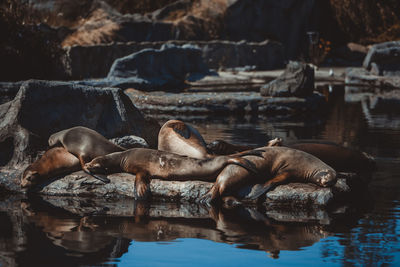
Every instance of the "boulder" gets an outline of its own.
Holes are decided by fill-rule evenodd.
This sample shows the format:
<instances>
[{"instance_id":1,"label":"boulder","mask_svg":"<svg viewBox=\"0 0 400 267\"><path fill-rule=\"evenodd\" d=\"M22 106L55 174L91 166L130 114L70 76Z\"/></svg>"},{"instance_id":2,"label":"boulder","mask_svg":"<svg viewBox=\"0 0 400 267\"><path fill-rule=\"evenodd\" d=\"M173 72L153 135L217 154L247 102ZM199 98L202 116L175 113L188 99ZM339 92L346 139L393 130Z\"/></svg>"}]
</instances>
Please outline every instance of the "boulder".
<instances>
[{"instance_id":1,"label":"boulder","mask_svg":"<svg viewBox=\"0 0 400 267\"><path fill-rule=\"evenodd\" d=\"M79 125L94 129L106 137L110 138L134 134L143 137L150 146L156 147L159 124L145 118L136 108L122 90L115 88L98 88L72 84L73 83L30 80L23 83L14 100L0 105L0 147L4 149L0 150L0 166L17 167L32 161L36 156L38 151L47 149L47 139L52 133L75 126Z\"/></svg>"},{"instance_id":2,"label":"boulder","mask_svg":"<svg viewBox=\"0 0 400 267\"><path fill-rule=\"evenodd\" d=\"M201 55L201 50L194 46L189 45L177 46L171 44L169 45L163 45L159 50L149 48L116 60L113 64L108 74L107 78L98 80L90 80L75 82L79 84L86 84L98 86L110 86L122 88L134 88L147 91L160 90L180 90L184 88L186 80L195 80L205 76L211 74L207 66L203 61Z\"/></svg>"},{"instance_id":3,"label":"boulder","mask_svg":"<svg viewBox=\"0 0 400 267\"><path fill-rule=\"evenodd\" d=\"M291 61L287 66L283 74L276 79L261 87L260 92L261 96L267 96L282 97L286 96L307 97L313 94L314 88L314 69L307 64L298 62Z\"/></svg>"},{"instance_id":4,"label":"boulder","mask_svg":"<svg viewBox=\"0 0 400 267\"><path fill-rule=\"evenodd\" d=\"M249 67L253 70L268 70L282 68L284 67L284 53L282 44L278 42L269 40L265 40L261 42L250 42L242 41L236 42L223 40L201 41L187 41L171 40L166 43L181 46L186 44L198 47L201 51L203 60L210 69L216 70ZM115 60L148 48L159 49L166 42L126 42L122 43L114 43L98 45L84 46L74 46L65 48L67 56L65 63L68 70L68 74L71 79L77 79L100 78L106 76ZM100 64L92 64L97 61Z\"/></svg>"},{"instance_id":5,"label":"boulder","mask_svg":"<svg viewBox=\"0 0 400 267\"><path fill-rule=\"evenodd\" d=\"M372 74L382 76L400 76L400 41L392 41L390 42L380 43L372 46L369 50L365 58L363 63L363 67L372 72Z\"/></svg>"}]
</instances>

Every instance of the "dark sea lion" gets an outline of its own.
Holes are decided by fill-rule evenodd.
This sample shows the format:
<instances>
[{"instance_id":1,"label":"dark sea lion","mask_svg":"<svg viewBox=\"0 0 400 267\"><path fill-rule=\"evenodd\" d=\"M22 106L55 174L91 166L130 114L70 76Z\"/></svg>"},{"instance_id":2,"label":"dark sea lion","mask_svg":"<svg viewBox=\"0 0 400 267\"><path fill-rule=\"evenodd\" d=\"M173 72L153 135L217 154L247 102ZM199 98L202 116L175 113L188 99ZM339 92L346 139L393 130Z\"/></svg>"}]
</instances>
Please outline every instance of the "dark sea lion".
<instances>
[{"instance_id":1,"label":"dark sea lion","mask_svg":"<svg viewBox=\"0 0 400 267\"><path fill-rule=\"evenodd\" d=\"M204 159L196 159L164 151L142 148L135 148L121 152L117 152L95 158L90 162L85 164L85 168L91 172L96 173L103 173L124 172L131 173L136 175L135 185L136 195L140 198L144 196L147 191L149 185L150 177L166 180L173 180L184 181L191 180L214 181L222 169L229 164L234 164L250 171L255 172L254 166L247 160L240 157L224 156L220 156ZM256 155L261 156L260 151L248 151L241 155Z\"/></svg>"},{"instance_id":2,"label":"dark sea lion","mask_svg":"<svg viewBox=\"0 0 400 267\"><path fill-rule=\"evenodd\" d=\"M56 147L52 148L45 152L41 158L30 165L26 168L21 178L21 188L28 188L33 186L43 181L44 179L76 171L80 169L79 159L70 153L63 147Z\"/></svg>"},{"instance_id":3,"label":"dark sea lion","mask_svg":"<svg viewBox=\"0 0 400 267\"><path fill-rule=\"evenodd\" d=\"M208 193L200 201L208 203L229 195L246 185L264 183L261 185L253 187L252 191L247 197L251 199L255 199L277 185L290 182L296 182L313 183L322 187L326 187L334 185L337 179L335 170L317 158L305 152L290 148L284 147L264 147L257 149L262 151L262 157L256 157L249 155L243 157L252 162L256 167L258 171L258 175L250 174L247 170L231 165L225 167L218 176L215 183Z\"/></svg>"},{"instance_id":4,"label":"dark sea lion","mask_svg":"<svg viewBox=\"0 0 400 267\"><path fill-rule=\"evenodd\" d=\"M288 143L288 144L276 142L274 145L280 145L306 152L318 158L339 172L353 172L360 173L371 172L375 170L376 166L374 158L370 155L364 152L349 148L347 148L333 142L321 140L300 140L293 143ZM225 155L247 150L251 149L255 149L254 147L231 144L221 140L216 140L207 145L208 150L217 155Z\"/></svg>"},{"instance_id":5,"label":"dark sea lion","mask_svg":"<svg viewBox=\"0 0 400 267\"><path fill-rule=\"evenodd\" d=\"M158 150L168 151L174 153L181 155L185 155L194 158L203 159L215 156L209 154L206 147L206 143L200 133L191 125L179 120L168 120L161 128L158 137Z\"/></svg>"},{"instance_id":6,"label":"dark sea lion","mask_svg":"<svg viewBox=\"0 0 400 267\"><path fill-rule=\"evenodd\" d=\"M119 146L114 144L97 132L91 129L82 126L79 126L64 130L53 134L49 137L48 142L50 147L58 146L62 146L69 152L77 157L83 170L87 173L100 180L106 183L110 182L110 180L104 177L96 176L90 173L85 167L85 163L86 163L97 157L116 152L124 151L125 149Z\"/></svg>"}]
</instances>

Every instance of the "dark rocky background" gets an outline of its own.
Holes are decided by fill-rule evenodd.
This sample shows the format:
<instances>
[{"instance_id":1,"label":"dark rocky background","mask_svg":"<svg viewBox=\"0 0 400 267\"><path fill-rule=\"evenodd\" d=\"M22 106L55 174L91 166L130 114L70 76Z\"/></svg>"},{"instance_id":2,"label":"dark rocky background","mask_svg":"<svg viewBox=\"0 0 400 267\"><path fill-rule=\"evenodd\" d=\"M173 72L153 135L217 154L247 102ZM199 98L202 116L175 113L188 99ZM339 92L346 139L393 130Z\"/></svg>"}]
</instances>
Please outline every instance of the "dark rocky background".
<instances>
[{"instance_id":1,"label":"dark rocky background","mask_svg":"<svg viewBox=\"0 0 400 267\"><path fill-rule=\"evenodd\" d=\"M307 31L317 31L328 49L327 59L353 51L347 44L351 42L365 45L399 39L400 35L400 2L393 0L380 1L376 0L362 0L358 1L342 0L303 0L299 1L289 0L282 1L262 0L211 1L205 0L188 1L184 0L177 1L167 0L160 1L140 0L136 1L118 0L59 0L55 1L45 0L26 1L18 0L6 0L1 2L0 25L0 81L26 80L31 78L44 79L70 79L65 62L66 47L106 44L113 42L151 42L173 40L219 40L261 42L267 39L282 43L285 60L301 59L307 56ZM328 64L338 62L325 60Z\"/></svg>"}]
</instances>

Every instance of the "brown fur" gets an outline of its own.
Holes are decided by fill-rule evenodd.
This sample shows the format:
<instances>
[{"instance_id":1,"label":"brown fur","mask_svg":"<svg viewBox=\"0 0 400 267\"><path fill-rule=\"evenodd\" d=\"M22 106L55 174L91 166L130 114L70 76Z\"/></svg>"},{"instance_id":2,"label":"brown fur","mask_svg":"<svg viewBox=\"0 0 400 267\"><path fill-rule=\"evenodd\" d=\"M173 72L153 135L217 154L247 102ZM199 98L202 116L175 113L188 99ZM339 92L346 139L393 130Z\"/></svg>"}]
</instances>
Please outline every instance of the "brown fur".
<instances>
[{"instance_id":1,"label":"brown fur","mask_svg":"<svg viewBox=\"0 0 400 267\"><path fill-rule=\"evenodd\" d=\"M28 188L33 186L43 181L48 178L68 173L79 170L80 168L79 160L75 156L68 152L65 148L59 147L48 149L41 158L33 163L27 167L22 176L21 181L21 187Z\"/></svg>"},{"instance_id":2,"label":"brown fur","mask_svg":"<svg viewBox=\"0 0 400 267\"><path fill-rule=\"evenodd\" d=\"M314 183L322 187L331 186L336 183L336 172L329 166L317 158L307 153L294 149L283 147L263 147L258 150L263 150L262 157L243 156L255 165L258 171L258 175L254 175L235 166L228 166L224 168L218 176L214 185L210 191L201 200L207 202L214 201L220 198L231 194L243 186L251 184L263 183L263 186L253 187L254 191L247 197L255 199L275 186L279 184L295 181L308 183L309 182Z\"/></svg>"}]
</instances>

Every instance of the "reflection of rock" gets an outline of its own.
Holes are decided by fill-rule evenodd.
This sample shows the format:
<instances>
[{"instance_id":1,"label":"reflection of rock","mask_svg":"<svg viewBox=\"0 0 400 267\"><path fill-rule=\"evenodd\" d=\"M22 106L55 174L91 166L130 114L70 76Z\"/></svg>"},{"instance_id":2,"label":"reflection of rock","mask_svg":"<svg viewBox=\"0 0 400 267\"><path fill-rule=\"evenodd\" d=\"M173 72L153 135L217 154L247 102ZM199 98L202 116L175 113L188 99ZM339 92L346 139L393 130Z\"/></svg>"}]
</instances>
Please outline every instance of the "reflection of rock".
<instances>
[{"instance_id":1,"label":"reflection of rock","mask_svg":"<svg viewBox=\"0 0 400 267\"><path fill-rule=\"evenodd\" d=\"M161 113L180 114L190 114L221 113L232 114L232 112L239 113L279 114L288 116L308 112L323 111L326 106L326 100L321 94L315 93L307 98L289 97L263 97L257 92L202 92L192 93L188 92L177 94L167 94L163 92L156 92L144 93L133 89L129 89L125 92L142 112L153 114Z\"/></svg>"},{"instance_id":2,"label":"reflection of rock","mask_svg":"<svg viewBox=\"0 0 400 267\"><path fill-rule=\"evenodd\" d=\"M291 61L286 67L286 71L276 79L265 85L260 89L260 94L263 96L275 96L273 97L286 96L307 97L313 94L314 88L314 69L310 66L304 63Z\"/></svg>"},{"instance_id":3,"label":"reflection of rock","mask_svg":"<svg viewBox=\"0 0 400 267\"><path fill-rule=\"evenodd\" d=\"M266 41L254 43L243 41L238 42L217 40L209 41L183 41L171 40L166 43L181 46L186 44L198 47L201 51L203 60L210 69L228 69L248 66L254 69L261 70L266 70L275 69L283 67L284 58L282 44L272 41ZM68 68L69 74L72 79L92 78L100 78L106 76L115 60L140 51L147 48L160 49L165 42L128 42L126 43L117 43L88 46L75 46L66 48L68 59ZM101 64L93 64L94 61Z\"/></svg>"}]
</instances>

